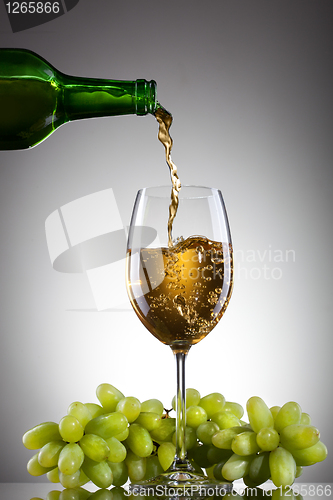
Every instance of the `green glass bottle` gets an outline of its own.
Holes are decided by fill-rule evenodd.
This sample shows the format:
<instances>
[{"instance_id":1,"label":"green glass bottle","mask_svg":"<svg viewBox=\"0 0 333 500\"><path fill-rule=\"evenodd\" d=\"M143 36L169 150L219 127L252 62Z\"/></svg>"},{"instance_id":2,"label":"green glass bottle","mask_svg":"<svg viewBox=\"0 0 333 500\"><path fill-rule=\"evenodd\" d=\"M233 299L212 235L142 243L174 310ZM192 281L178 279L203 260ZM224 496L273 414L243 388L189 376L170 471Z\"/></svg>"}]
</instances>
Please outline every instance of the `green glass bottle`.
<instances>
[{"instance_id":1,"label":"green glass bottle","mask_svg":"<svg viewBox=\"0 0 333 500\"><path fill-rule=\"evenodd\" d=\"M0 150L11 150L24 149L35 146L45 139L62 124L75 120L96 117L132 114L143 115L150 113L154 113L157 107L156 96L156 82L143 80L129 81L119 81L68 76L58 71L42 58L33 52L22 49L0 49Z\"/></svg>"}]
</instances>

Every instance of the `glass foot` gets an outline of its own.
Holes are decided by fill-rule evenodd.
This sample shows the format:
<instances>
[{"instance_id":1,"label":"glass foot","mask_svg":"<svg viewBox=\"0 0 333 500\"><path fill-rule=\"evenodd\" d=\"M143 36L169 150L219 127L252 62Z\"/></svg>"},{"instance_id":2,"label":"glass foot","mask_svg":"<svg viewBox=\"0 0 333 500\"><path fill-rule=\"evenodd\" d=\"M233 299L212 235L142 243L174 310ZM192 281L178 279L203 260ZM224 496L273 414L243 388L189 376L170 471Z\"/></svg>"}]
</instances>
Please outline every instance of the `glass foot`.
<instances>
[{"instance_id":1,"label":"glass foot","mask_svg":"<svg viewBox=\"0 0 333 500\"><path fill-rule=\"evenodd\" d=\"M197 498L218 496L222 496L232 491L232 483L218 481L199 474L195 472L181 471L168 471L154 478L144 481L130 484L129 491L135 496L148 496L164 498L186 497L191 498Z\"/></svg>"}]
</instances>

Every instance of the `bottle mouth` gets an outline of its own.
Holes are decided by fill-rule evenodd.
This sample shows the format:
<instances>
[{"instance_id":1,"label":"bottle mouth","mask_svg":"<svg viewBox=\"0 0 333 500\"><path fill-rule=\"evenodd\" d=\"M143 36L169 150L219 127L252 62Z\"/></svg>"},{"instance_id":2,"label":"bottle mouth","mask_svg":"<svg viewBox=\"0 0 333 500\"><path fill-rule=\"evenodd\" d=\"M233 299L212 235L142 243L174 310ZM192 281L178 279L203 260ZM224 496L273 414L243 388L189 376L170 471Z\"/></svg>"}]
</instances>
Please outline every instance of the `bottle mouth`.
<instances>
[{"instance_id":1,"label":"bottle mouth","mask_svg":"<svg viewBox=\"0 0 333 500\"><path fill-rule=\"evenodd\" d=\"M142 79L138 79L140 80L136 80L135 91L135 97L136 115L145 115L149 113L154 114L157 105L156 101L157 85L154 80L149 81Z\"/></svg>"}]
</instances>

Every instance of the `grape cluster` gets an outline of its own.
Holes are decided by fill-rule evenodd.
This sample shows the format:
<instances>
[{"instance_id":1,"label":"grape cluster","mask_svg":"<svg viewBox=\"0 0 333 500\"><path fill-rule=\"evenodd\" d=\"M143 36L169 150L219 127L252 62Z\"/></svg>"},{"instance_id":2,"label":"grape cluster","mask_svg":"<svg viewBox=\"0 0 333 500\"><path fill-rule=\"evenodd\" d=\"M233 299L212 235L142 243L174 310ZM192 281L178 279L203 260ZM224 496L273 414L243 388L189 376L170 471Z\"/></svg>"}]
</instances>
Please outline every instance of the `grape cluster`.
<instances>
[{"instance_id":1,"label":"grape cluster","mask_svg":"<svg viewBox=\"0 0 333 500\"><path fill-rule=\"evenodd\" d=\"M168 469L174 460L175 452L175 421L164 408L162 402L154 398L141 403L136 397L126 397L111 384L101 384L97 389L97 398L101 404L75 402L69 406L67 414L58 422L44 422L27 431L23 437L23 443L29 450L40 450L28 461L27 470L33 477L45 474L52 483L60 482L64 488L81 487L90 480L100 488L123 485L129 480L133 482L149 479ZM213 393L203 397L194 389L186 389L186 415L187 421L185 437L188 457L195 469L214 479L231 482L242 478L247 486L255 487L271 479L277 488L291 485L302 472L302 468L324 460L327 455L327 448L319 439L319 432L311 423L309 415L303 412L296 402L288 402L284 406L269 408L260 397L251 397L247 403L248 423L242 420L244 409L237 403L226 401L221 393ZM175 409L175 397L171 404Z\"/></svg>"}]
</instances>

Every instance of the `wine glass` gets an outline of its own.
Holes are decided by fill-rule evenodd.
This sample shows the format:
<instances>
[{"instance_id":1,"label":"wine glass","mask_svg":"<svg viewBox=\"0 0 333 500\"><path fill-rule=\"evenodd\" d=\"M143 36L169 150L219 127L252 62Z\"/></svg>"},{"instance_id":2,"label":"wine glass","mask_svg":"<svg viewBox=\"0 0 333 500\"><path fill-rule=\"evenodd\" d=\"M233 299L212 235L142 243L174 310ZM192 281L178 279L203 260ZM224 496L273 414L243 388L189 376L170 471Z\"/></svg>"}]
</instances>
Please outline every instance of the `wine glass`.
<instances>
[{"instance_id":1,"label":"wine glass","mask_svg":"<svg viewBox=\"0 0 333 500\"><path fill-rule=\"evenodd\" d=\"M230 485L220 483L196 472L187 458L185 444L186 409L185 394L185 361L190 348L206 337L218 323L227 308L232 291L233 281L233 261L230 231L224 202L220 191L216 189L196 186L183 186L180 191L178 201L178 210L171 228L168 224L168 214L170 207L170 186L143 188L138 192L135 202L128 237L126 273L127 289L131 303L137 315L146 328L162 343L170 346L175 356L177 373L176 404L176 455L173 463L167 471L152 479L131 485L131 491L143 493L149 489L161 485L173 487L197 485L205 486L203 493L212 485L220 485L226 490L230 489Z\"/></svg>"}]
</instances>

